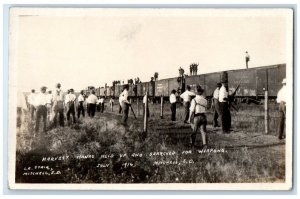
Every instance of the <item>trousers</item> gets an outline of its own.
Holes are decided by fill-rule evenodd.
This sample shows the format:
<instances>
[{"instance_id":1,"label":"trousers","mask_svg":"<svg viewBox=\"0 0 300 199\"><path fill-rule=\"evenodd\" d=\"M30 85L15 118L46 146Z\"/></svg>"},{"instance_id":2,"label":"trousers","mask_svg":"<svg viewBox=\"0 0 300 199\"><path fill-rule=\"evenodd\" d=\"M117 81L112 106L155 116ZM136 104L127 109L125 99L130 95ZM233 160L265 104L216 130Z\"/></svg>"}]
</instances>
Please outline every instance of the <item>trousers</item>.
<instances>
[{"instance_id":1,"label":"trousers","mask_svg":"<svg viewBox=\"0 0 300 199\"><path fill-rule=\"evenodd\" d=\"M80 117L81 113L84 118L85 116L85 112L84 108L83 101L80 101L78 105L77 111L77 115L79 119Z\"/></svg>"},{"instance_id":2,"label":"trousers","mask_svg":"<svg viewBox=\"0 0 300 199\"><path fill-rule=\"evenodd\" d=\"M281 102L279 106L280 115L279 124L278 131L278 135L279 139L282 139L283 137L285 124L286 114L286 106L284 102Z\"/></svg>"},{"instance_id":3,"label":"trousers","mask_svg":"<svg viewBox=\"0 0 300 199\"><path fill-rule=\"evenodd\" d=\"M189 113L190 109L189 111L190 106L190 102L188 101L189 102L184 102L184 107L185 111L184 122L187 122L189 118Z\"/></svg>"},{"instance_id":4,"label":"trousers","mask_svg":"<svg viewBox=\"0 0 300 199\"><path fill-rule=\"evenodd\" d=\"M202 139L203 146L207 144L206 135L206 131L207 119L205 114L203 113L199 114L196 114L193 120L193 123L191 123L192 131L193 129L191 136L191 145L194 146L196 138L196 135L199 128L201 133Z\"/></svg>"},{"instance_id":5,"label":"trousers","mask_svg":"<svg viewBox=\"0 0 300 199\"><path fill-rule=\"evenodd\" d=\"M220 110L220 104L218 100L219 99L215 99L213 98L214 107L213 122L213 127L215 127L219 126L218 121L219 116L221 115Z\"/></svg>"},{"instance_id":6,"label":"trousers","mask_svg":"<svg viewBox=\"0 0 300 199\"><path fill-rule=\"evenodd\" d=\"M229 109L229 106L227 102L220 102L220 113L222 129L223 132L229 132L231 125L231 117Z\"/></svg>"},{"instance_id":7,"label":"trousers","mask_svg":"<svg viewBox=\"0 0 300 199\"><path fill-rule=\"evenodd\" d=\"M127 103L123 102L122 103L122 108L123 112L122 123L126 123L128 118L129 110L129 105Z\"/></svg>"},{"instance_id":8,"label":"trousers","mask_svg":"<svg viewBox=\"0 0 300 199\"><path fill-rule=\"evenodd\" d=\"M35 131L38 132L39 130L40 119L42 118L43 120L43 130L45 133L46 129L47 113L47 107L45 105L41 105L37 107L36 118L36 122Z\"/></svg>"},{"instance_id":9,"label":"trousers","mask_svg":"<svg viewBox=\"0 0 300 199\"><path fill-rule=\"evenodd\" d=\"M176 103L171 103L170 110L171 108L171 119L172 121L176 121Z\"/></svg>"}]
</instances>

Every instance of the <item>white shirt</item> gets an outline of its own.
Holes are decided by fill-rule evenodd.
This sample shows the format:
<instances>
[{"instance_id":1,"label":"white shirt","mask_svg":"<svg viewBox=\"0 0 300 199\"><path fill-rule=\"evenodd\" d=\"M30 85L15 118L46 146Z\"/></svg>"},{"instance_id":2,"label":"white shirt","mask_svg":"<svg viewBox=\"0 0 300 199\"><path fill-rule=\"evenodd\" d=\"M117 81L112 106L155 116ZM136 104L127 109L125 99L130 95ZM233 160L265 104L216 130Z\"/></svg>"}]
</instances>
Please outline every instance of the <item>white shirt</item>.
<instances>
[{"instance_id":1,"label":"white shirt","mask_svg":"<svg viewBox=\"0 0 300 199\"><path fill-rule=\"evenodd\" d=\"M201 95L196 95L196 96L191 102L190 110L191 112L195 112L195 114L201 113L205 113L206 111L207 104L207 100Z\"/></svg>"},{"instance_id":2,"label":"white shirt","mask_svg":"<svg viewBox=\"0 0 300 199\"><path fill-rule=\"evenodd\" d=\"M187 90L185 92L180 95L180 96L184 101L185 102L190 102L191 100L191 96L195 96L195 93Z\"/></svg>"},{"instance_id":3,"label":"white shirt","mask_svg":"<svg viewBox=\"0 0 300 199\"><path fill-rule=\"evenodd\" d=\"M286 102L286 86L284 85L279 91L277 95L277 100L276 98L277 103L280 103L281 101Z\"/></svg>"},{"instance_id":4,"label":"white shirt","mask_svg":"<svg viewBox=\"0 0 300 199\"><path fill-rule=\"evenodd\" d=\"M220 88L216 88L213 94L213 98L219 100L219 94Z\"/></svg>"},{"instance_id":5,"label":"white shirt","mask_svg":"<svg viewBox=\"0 0 300 199\"><path fill-rule=\"evenodd\" d=\"M172 93L169 98L171 104L172 103L176 103L176 98L175 94Z\"/></svg>"},{"instance_id":6,"label":"white shirt","mask_svg":"<svg viewBox=\"0 0 300 199\"><path fill-rule=\"evenodd\" d=\"M219 91L219 102L227 102L223 99L225 98L228 98L228 92L226 90L225 86L222 85L222 86Z\"/></svg>"},{"instance_id":7,"label":"white shirt","mask_svg":"<svg viewBox=\"0 0 300 199\"><path fill-rule=\"evenodd\" d=\"M56 89L53 94L53 101L63 101L64 99L64 94L62 90L60 89Z\"/></svg>"},{"instance_id":8,"label":"white shirt","mask_svg":"<svg viewBox=\"0 0 300 199\"><path fill-rule=\"evenodd\" d=\"M87 102L92 104L96 104L98 99L96 95L92 94L91 93L88 97Z\"/></svg>"},{"instance_id":9,"label":"white shirt","mask_svg":"<svg viewBox=\"0 0 300 199\"><path fill-rule=\"evenodd\" d=\"M123 89L125 90L121 93L122 99L121 97L121 102L129 103L128 98L128 93L127 89Z\"/></svg>"},{"instance_id":10,"label":"white shirt","mask_svg":"<svg viewBox=\"0 0 300 199\"><path fill-rule=\"evenodd\" d=\"M67 103L73 101L73 103L76 99L76 96L74 94L70 93L71 94L67 94L65 98L65 103Z\"/></svg>"},{"instance_id":11,"label":"white shirt","mask_svg":"<svg viewBox=\"0 0 300 199\"><path fill-rule=\"evenodd\" d=\"M35 100L35 106L38 106L43 105L43 106L47 104L47 95L44 93L40 93L36 95Z\"/></svg>"},{"instance_id":12,"label":"white shirt","mask_svg":"<svg viewBox=\"0 0 300 199\"><path fill-rule=\"evenodd\" d=\"M47 102L48 104L52 104L53 96L52 94L48 93L47 96Z\"/></svg>"},{"instance_id":13,"label":"white shirt","mask_svg":"<svg viewBox=\"0 0 300 199\"><path fill-rule=\"evenodd\" d=\"M78 102L83 102L85 100L82 94L81 93L78 97Z\"/></svg>"},{"instance_id":14,"label":"white shirt","mask_svg":"<svg viewBox=\"0 0 300 199\"><path fill-rule=\"evenodd\" d=\"M36 95L35 93L31 93L28 97L27 99L29 104L32 105L34 105L35 101L34 103Z\"/></svg>"}]
</instances>

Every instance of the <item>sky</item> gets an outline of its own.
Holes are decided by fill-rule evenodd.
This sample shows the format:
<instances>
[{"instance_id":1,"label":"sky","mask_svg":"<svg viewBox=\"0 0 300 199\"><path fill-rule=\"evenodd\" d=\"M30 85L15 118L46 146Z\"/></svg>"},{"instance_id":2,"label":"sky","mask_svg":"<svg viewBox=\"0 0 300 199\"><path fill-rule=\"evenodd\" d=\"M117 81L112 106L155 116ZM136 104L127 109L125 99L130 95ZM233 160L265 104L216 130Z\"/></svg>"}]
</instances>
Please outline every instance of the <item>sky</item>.
<instances>
[{"instance_id":1,"label":"sky","mask_svg":"<svg viewBox=\"0 0 300 199\"><path fill-rule=\"evenodd\" d=\"M16 84L19 90L26 91L46 85L51 90L59 81L64 89L72 88L79 90L92 86L101 87L106 83L111 86L113 80L119 80L127 82L128 79L138 77L144 82L149 81L154 72L159 72L159 79L174 77L178 76L178 68L182 66L188 74L189 65L194 62L199 63L198 73L207 73L228 70L245 68L245 51L249 52L251 59L249 63L249 68L277 64L286 63L288 58L287 49L289 42L288 20L287 15L271 11L264 11L254 12L249 10L244 12L233 10L228 11L206 10L186 10L178 12L158 9L154 10L114 10L109 12L103 9L85 10L78 11L70 9L66 12L61 10L49 9L45 11L28 10L11 15L17 19L10 25L15 26L10 33L11 37L16 39L13 45L13 62L17 72Z\"/></svg>"}]
</instances>

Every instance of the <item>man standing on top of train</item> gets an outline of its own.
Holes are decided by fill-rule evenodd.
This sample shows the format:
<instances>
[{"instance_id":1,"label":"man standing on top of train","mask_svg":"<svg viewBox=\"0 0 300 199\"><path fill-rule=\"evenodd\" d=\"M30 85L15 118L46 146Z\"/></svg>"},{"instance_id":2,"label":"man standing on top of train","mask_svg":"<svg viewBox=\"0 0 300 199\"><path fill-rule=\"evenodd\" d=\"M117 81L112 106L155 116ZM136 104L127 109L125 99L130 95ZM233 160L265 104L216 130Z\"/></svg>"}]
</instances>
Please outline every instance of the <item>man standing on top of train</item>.
<instances>
[{"instance_id":1,"label":"man standing on top of train","mask_svg":"<svg viewBox=\"0 0 300 199\"><path fill-rule=\"evenodd\" d=\"M246 69L248 69L248 63L250 60L250 56L246 50L245 55L246 65Z\"/></svg>"},{"instance_id":2,"label":"man standing on top of train","mask_svg":"<svg viewBox=\"0 0 300 199\"><path fill-rule=\"evenodd\" d=\"M207 147L206 132L206 128L207 122L206 115L207 101L202 94L203 94L204 90L200 85L197 85L196 90L196 96L191 102L190 112L189 121L191 124L193 132L192 131L191 138L191 147L194 147L195 143L197 130L200 128L200 130L202 138L203 148L206 149Z\"/></svg>"},{"instance_id":3,"label":"man standing on top of train","mask_svg":"<svg viewBox=\"0 0 300 199\"><path fill-rule=\"evenodd\" d=\"M73 122L74 124L76 123L75 114L75 104L76 96L74 95L74 91L72 88L68 91L70 92L66 95L65 101L65 105L67 110L67 116L68 124L69 126L71 122L69 121L71 120L70 117L71 114L73 118Z\"/></svg>"},{"instance_id":4,"label":"man standing on top of train","mask_svg":"<svg viewBox=\"0 0 300 199\"><path fill-rule=\"evenodd\" d=\"M220 127L218 123L218 117L221 115L220 112L219 96L219 92L222 85L221 83L217 83L217 86L213 94L212 104L214 108L213 122L213 126L214 128L219 127Z\"/></svg>"},{"instance_id":5,"label":"man standing on top of train","mask_svg":"<svg viewBox=\"0 0 300 199\"><path fill-rule=\"evenodd\" d=\"M187 85L186 87L186 91L180 95L180 99L181 98L183 99L184 109L185 107L185 112L184 123L188 124L189 122L188 123L189 116L189 112L190 104L192 96L195 96L195 93L190 91L191 89L190 85Z\"/></svg>"},{"instance_id":6,"label":"man standing on top of train","mask_svg":"<svg viewBox=\"0 0 300 199\"><path fill-rule=\"evenodd\" d=\"M170 105L171 113L171 119L172 121L176 121L176 94L175 96L176 91L174 88L171 92L171 94L169 98L169 99L171 106Z\"/></svg>"},{"instance_id":7,"label":"man standing on top of train","mask_svg":"<svg viewBox=\"0 0 300 199\"><path fill-rule=\"evenodd\" d=\"M79 119L80 117L81 112L84 118L85 116L84 103L85 99L83 95L84 94L83 91L83 89L80 93L80 95L78 97L78 102L77 115Z\"/></svg>"},{"instance_id":8,"label":"man standing on top of train","mask_svg":"<svg viewBox=\"0 0 300 199\"><path fill-rule=\"evenodd\" d=\"M129 101L128 100L128 95L129 85L124 85L124 89L120 96L123 97L120 99L122 99L121 103L122 105L123 115L122 120L122 124L126 125L128 117L129 111L129 106L131 105Z\"/></svg>"},{"instance_id":9,"label":"man standing on top of train","mask_svg":"<svg viewBox=\"0 0 300 199\"><path fill-rule=\"evenodd\" d=\"M283 79L282 83L283 85L281 89L279 91L277 95L277 103L279 103L280 118L278 132L278 137L279 139L283 139L284 138L283 133L284 135L284 130L286 115L286 83L286 79Z\"/></svg>"},{"instance_id":10,"label":"man standing on top of train","mask_svg":"<svg viewBox=\"0 0 300 199\"><path fill-rule=\"evenodd\" d=\"M221 120L222 130L223 134L228 133L229 133L231 124L230 123L230 116L229 105L228 96L228 92L226 88L228 82L222 81L222 85L219 91L220 114Z\"/></svg>"},{"instance_id":11,"label":"man standing on top of train","mask_svg":"<svg viewBox=\"0 0 300 199\"><path fill-rule=\"evenodd\" d=\"M62 90L61 89L61 85L59 82L56 86L56 89L53 94L53 107L52 107L54 114L53 123L55 127L57 124L57 117L59 117L59 122L60 126L64 126L64 94Z\"/></svg>"},{"instance_id":12,"label":"man standing on top of train","mask_svg":"<svg viewBox=\"0 0 300 199\"><path fill-rule=\"evenodd\" d=\"M35 104L34 106L35 102L34 103L36 95L34 88L33 90L32 88L31 93L28 97L27 100L29 105L29 109L31 116L31 120L33 120L35 111L36 111Z\"/></svg>"}]
</instances>

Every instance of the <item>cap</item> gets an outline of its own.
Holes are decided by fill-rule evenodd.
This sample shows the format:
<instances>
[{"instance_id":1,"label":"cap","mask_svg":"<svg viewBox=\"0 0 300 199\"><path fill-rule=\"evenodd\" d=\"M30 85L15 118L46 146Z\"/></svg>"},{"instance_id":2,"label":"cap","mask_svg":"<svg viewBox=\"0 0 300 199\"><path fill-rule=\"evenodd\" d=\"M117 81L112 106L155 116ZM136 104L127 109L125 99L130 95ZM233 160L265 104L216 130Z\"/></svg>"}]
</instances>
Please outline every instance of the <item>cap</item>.
<instances>
[{"instance_id":1,"label":"cap","mask_svg":"<svg viewBox=\"0 0 300 199\"><path fill-rule=\"evenodd\" d=\"M219 81L217 84L217 87L223 86L222 85Z\"/></svg>"},{"instance_id":2,"label":"cap","mask_svg":"<svg viewBox=\"0 0 300 199\"><path fill-rule=\"evenodd\" d=\"M73 92L74 92L74 89L72 88L68 91Z\"/></svg>"},{"instance_id":3,"label":"cap","mask_svg":"<svg viewBox=\"0 0 300 199\"><path fill-rule=\"evenodd\" d=\"M43 87L42 85L41 90L46 90L48 88L44 86Z\"/></svg>"},{"instance_id":4,"label":"cap","mask_svg":"<svg viewBox=\"0 0 300 199\"><path fill-rule=\"evenodd\" d=\"M58 83L57 82L56 87L61 86L61 85L62 84Z\"/></svg>"}]
</instances>

